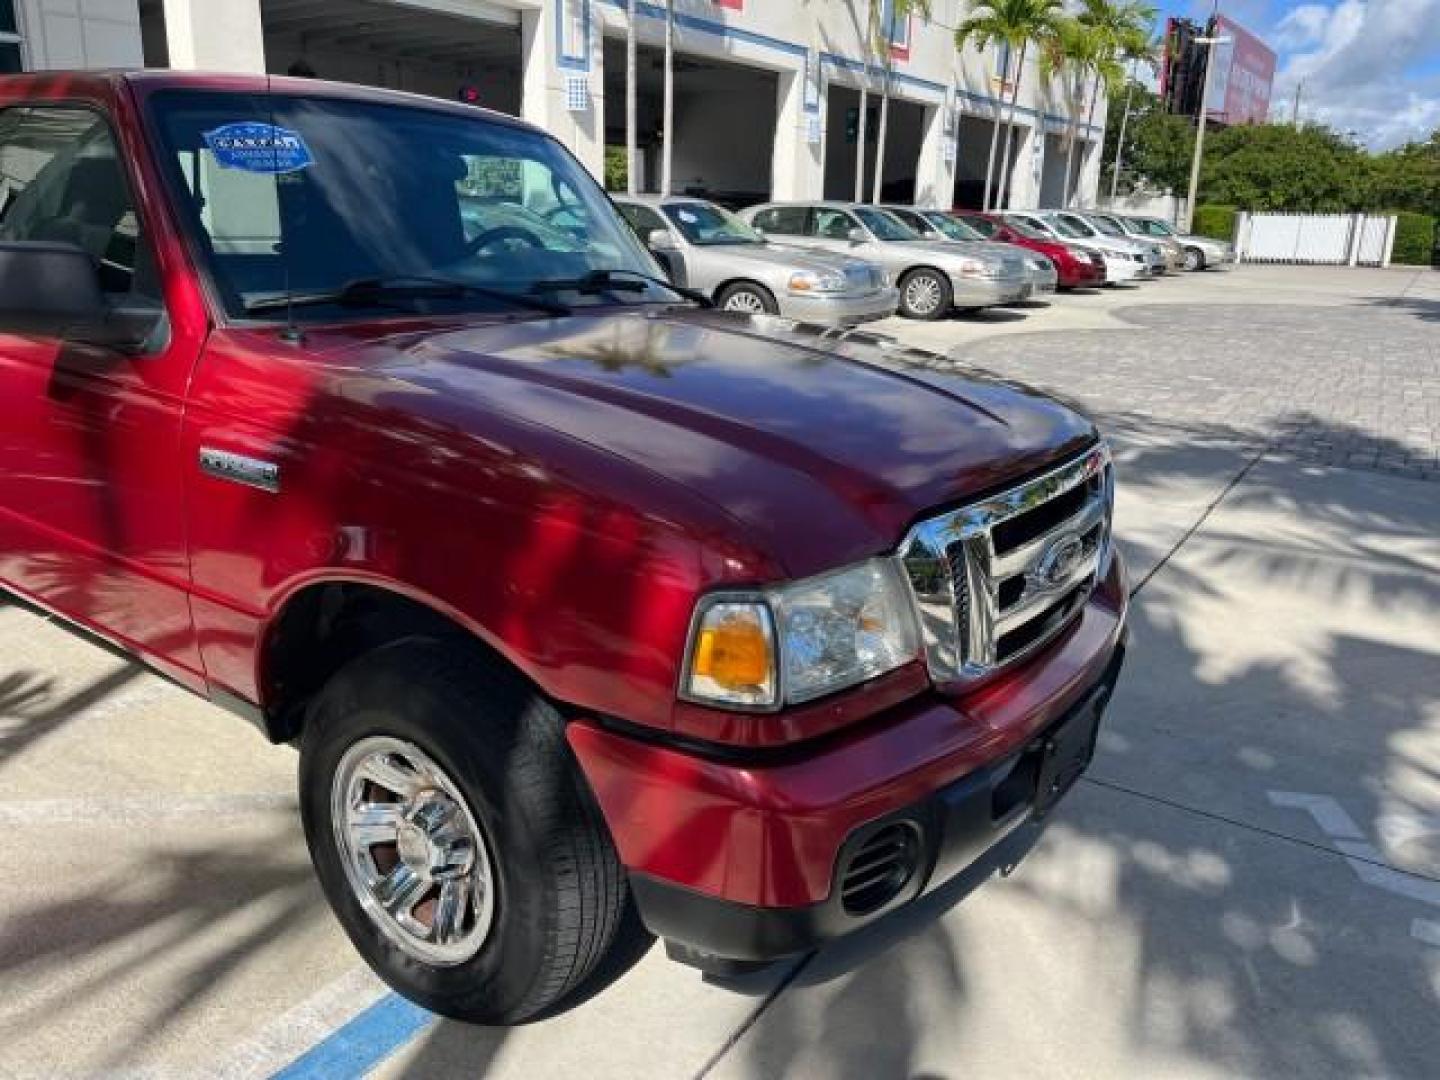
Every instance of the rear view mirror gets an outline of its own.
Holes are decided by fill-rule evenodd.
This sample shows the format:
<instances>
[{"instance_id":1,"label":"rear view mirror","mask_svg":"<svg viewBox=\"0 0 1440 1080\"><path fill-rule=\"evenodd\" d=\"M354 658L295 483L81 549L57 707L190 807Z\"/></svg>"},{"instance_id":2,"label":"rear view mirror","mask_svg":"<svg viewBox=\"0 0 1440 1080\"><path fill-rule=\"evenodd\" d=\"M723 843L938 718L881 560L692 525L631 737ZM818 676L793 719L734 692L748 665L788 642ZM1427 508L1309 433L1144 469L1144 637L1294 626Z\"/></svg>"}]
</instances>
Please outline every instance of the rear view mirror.
<instances>
[{"instance_id":1,"label":"rear view mirror","mask_svg":"<svg viewBox=\"0 0 1440 1080\"><path fill-rule=\"evenodd\" d=\"M856 244L863 243L868 239L865 233L860 227L852 227L847 234L847 238L851 244Z\"/></svg>"},{"instance_id":2,"label":"rear view mirror","mask_svg":"<svg viewBox=\"0 0 1440 1080\"><path fill-rule=\"evenodd\" d=\"M0 243L0 332L35 335L132 351L141 350L154 335L164 315L159 309L143 303L117 306L107 302L93 258L74 244L36 241L4 241Z\"/></svg>"},{"instance_id":3,"label":"rear view mirror","mask_svg":"<svg viewBox=\"0 0 1440 1080\"><path fill-rule=\"evenodd\" d=\"M647 233L646 240L647 245L651 250L660 251L671 251L678 250L678 245L667 229L652 229Z\"/></svg>"}]
</instances>

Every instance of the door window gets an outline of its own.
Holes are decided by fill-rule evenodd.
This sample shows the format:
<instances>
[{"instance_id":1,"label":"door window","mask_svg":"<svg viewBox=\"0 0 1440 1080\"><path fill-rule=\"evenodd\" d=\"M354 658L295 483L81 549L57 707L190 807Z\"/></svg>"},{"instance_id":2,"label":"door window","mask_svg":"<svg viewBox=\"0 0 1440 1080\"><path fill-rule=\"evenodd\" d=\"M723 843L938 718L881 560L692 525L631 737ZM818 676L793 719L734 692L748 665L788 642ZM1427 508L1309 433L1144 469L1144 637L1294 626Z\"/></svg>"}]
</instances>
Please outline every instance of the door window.
<instances>
[{"instance_id":1,"label":"door window","mask_svg":"<svg viewBox=\"0 0 1440 1080\"><path fill-rule=\"evenodd\" d=\"M97 262L102 289L111 299L142 298L159 302L159 284L109 126L96 112L75 108L29 107L0 110L0 240L61 242L79 246Z\"/></svg>"},{"instance_id":2,"label":"door window","mask_svg":"<svg viewBox=\"0 0 1440 1080\"><path fill-rule=\"evenodd\" d=\"M753 226L769 234L798 236L805 234L808 210L804 207L791 206L787 207L774 207L760 211L753 217Z\"/></svg>"},{"instance_id":3,"label":"door window","mask_svg":"<svg viewBox=\"0 0 1440 1080\"><path fill-rule=\"evenodd\" d=\"M848 240L851 230L858 228L858 222L847 211L823 207L815 210L810 222L809 234L815 237L834 240Z\"/></svg>"},{"instance_id":4,"label":"door window","mask_svg":"<svg viewBox=\"0 0 1440 1080\"><path fill-rule=\"evenodd\" d=\"M647 242L650 232L654 230L666 230L665 223L658 213L649 207L630 203L618 203L618 207L622 215L635 231L641 240Z\"/></svg>"},{"instance_id":5,"label":"door window","mask_svg":"<svg viewBox=\"0 0 1440 1080\"><path fill-rule=\"evenodd\" d=\"M929 223L917 213L901 208L889 208L887 212L898 219L921 235L937 227Z\"/></svg>"}]
</instances>

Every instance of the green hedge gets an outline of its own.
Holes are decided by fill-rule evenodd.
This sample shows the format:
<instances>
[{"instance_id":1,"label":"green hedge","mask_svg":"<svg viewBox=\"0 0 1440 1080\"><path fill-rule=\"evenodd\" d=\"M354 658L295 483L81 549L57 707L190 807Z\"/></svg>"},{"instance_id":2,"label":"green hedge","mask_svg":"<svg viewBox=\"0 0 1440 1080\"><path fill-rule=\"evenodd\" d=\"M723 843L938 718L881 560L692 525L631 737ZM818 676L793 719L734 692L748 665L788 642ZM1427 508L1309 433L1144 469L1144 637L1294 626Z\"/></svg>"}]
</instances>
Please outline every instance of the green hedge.
<instances>
[{"instance_id":1,"label":"green hedge","mask_svg":"<svg viewBox=\"0 0 1440 1080\"><path fill-rule=\"evenodd\" d=\"M1236 206L1215 204L1199 204L1195 211L1192 230L1195 234L1210 237L1224 241L1231 241L1234 237L1237 210Z\"/></svg>"},{"instance_id":2,"label":"green hedge","mask_svg":"<svg viewBox=\"0 0 1440 1080\"><path fill-rule=\"evenodd\" d=\"M1392 258L1394 264L1427 266L1431 265L1436 226L1436 219L1428 215L1409 211L1395 211L1397 222Z\"/></svg>"}]
</instances>

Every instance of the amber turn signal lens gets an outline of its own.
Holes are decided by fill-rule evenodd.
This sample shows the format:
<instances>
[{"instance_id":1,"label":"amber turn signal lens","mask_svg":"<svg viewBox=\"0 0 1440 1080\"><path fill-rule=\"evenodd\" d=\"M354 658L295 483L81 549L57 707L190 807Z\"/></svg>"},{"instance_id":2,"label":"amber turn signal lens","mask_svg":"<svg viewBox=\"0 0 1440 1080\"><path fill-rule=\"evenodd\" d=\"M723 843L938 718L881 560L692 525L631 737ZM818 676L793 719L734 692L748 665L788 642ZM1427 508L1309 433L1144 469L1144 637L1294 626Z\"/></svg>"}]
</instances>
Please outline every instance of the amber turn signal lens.
<instances>
[{"instance_id":1,"label":"amber turn signal lens","mask_svg":"<svg viewBox=\"0 0 1440 1080\"><path fill-rule=\"evenodd\" d=\"M775 701L775 675L774 634L769 611L763 604L746 602L719 602L709 607L702 616L695 636L688 679L691 696L711 701L747 705L770 705Z\"/></svg>"}]
</instances>

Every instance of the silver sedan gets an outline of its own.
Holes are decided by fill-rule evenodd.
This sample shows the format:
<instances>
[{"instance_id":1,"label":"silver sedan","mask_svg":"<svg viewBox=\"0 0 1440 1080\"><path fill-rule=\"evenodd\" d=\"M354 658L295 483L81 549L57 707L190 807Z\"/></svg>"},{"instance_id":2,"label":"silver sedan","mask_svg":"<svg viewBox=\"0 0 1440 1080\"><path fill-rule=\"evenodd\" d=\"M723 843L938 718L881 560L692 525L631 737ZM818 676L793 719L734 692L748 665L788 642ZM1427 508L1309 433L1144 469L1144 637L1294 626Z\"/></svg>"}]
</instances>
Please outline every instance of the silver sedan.
<instances>
[{"instance_id":1,"label":"silver sedan","mask_svg":"<svg viewBox=\"0 0 1440 1080\"><path fill-rule=\"evenodd\" d=\"M1036 295L1054 293L1057 289L1058 274L1054 263L1046 256L1009 243L988 240L962 221L942 211L931 209L919 209L886 204L881 206L927 239L968 245L971 252L984 252L1021 258L1026 262L1033 291Z\"/></svg>"},{"instance_id":2,"label":"silver sedan","mask_svg":"<svg viewBox=\"0 0 1440 1080\"><path fill-rule=\"evenodd\" d=\"M859 258L828 254L772 243L723 208L704 200L682 196L626 196L613 199L621 212L676 283L709 294L721 309L756 314L767 313L824 325L851 325L893 315L898 296L881 267Z\"/></svg>"},{"instance_id":3,"label":"silver sedan","mask_svg":"<svg viewBox=\"0 0 1440 1080\"><path fill-rule=\"evenodd\" d=\"M740 216L769 237L879 262L896 281L900 292L900 315L925 320L939 319L955 309L976 309L1015 302L1031 296L1032 288L1026 262L1020 257L968 251L953 243L926 240L888 212L871 205L836 202L762 204L742 211Z\"/></svg>"}]
</instances>

